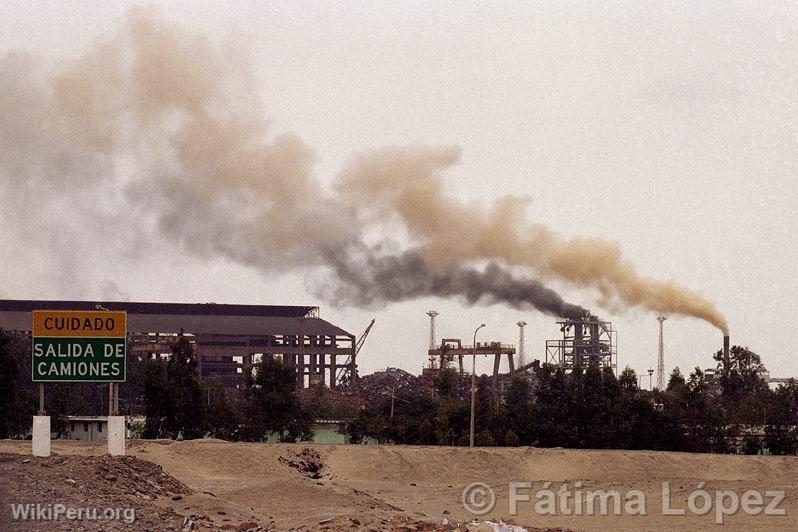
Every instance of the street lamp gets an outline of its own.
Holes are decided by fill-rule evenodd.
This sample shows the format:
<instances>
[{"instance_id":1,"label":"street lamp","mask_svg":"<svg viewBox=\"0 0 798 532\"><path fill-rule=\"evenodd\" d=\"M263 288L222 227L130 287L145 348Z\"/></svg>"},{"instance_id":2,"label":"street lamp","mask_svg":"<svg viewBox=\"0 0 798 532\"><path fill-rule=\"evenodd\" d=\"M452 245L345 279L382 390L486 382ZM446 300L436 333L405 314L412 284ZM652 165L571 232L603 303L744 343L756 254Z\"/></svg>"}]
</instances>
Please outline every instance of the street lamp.
<instances>
[{"instance_id":1,"label":"street lamp","mask_svg":"<svg viewBox=\"0 0 798 532\"><path fill-rule=\"evenodd\" d=\"M471 401L470 424L470 433L469 446L473 448L474 447L475 421L475 394L476 390L475 373L476 343L476 337L477 333L480 329L485 327L484 323L475 329L473 338L472 351L472 366L471 389Z\"/></svg>"},{"instance_id":2,"label":"street lamp","mask_svg":"<svg viewBox=\"0 0 798 532\"><path fill-rule=\"evenodd\" d=\"M654 370L653 369L649 369L648 372L650 383L650 387L649 389L653 391L652 376L654 372Z\"/></svg>"}]
</instances>

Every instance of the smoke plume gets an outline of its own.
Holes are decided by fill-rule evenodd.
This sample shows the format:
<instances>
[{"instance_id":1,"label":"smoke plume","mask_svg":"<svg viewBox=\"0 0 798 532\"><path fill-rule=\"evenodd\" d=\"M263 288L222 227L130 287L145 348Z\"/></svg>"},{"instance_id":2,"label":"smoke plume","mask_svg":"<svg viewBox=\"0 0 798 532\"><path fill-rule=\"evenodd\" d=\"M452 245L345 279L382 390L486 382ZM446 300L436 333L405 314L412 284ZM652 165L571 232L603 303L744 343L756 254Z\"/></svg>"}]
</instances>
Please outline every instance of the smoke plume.
<instances>
[{"instance_id":1,"label":"smoke plume","mask_svg":"<svg viewBox=\"0 0 798 532\"><path fill-rule=\"evenodd\" d=\"M535 280L515 276L505 268L496 263L490 263L482 270L451 264L436 270L431 269L419 251L415 249L407 250L399 254L381 254L362 245L345 248L329 254L328 259L333 271L333 300L341 304L364 306L382 302L396 302L429 296L456 297L471 305L479 303L502 303L517 309L533 308L543 313L562 317L577 318L587 315L588 311L580 306L567 303L557 293Z\"/></svg>"},{"instance_id":2,"label":"smoke plume","mask_svg":"<svg viewBox=\"0 0 798 532\"><path fill-rule=\"evenodd\" d=\"M109 234L120 235L105 244L104 254L114 251L135 260L164 240L202 257L224 257L271 273L301 269L332 274L335 290L318 290L319 295L338 304L371 305L426 296L458 297L469 303L503 303L516 308L531 307L553 315L575 317L587 311L566 302L537 279L562 281L598 291L600 305L613 309L634 307L701 318L726 331L725 319L709 301L684 287L639 276L614 243L588 239L566 239L526 218L528 200L507 195L487 206L457 201L445 192L441 175L461 157L456 147L398 146L355 156L328 190L313 173L314 153L297 135L271 132L257 97L239 69L240 59L219 53L208 41L167 26L149 11L135 10L121 33L56 72L46 71L36 59L13 53L0 60L0 185L4 241L24 243L32 265L42 256L49 257L39 270L63 272L49 281L75 289L75 279L95 260L87 246ZM369 244L378 234L398 235ZM383 251L390 246L401 248L396 254ZM98 280L84 280L85 286L99 285Z\"/></svg>"},{"instance_id":3,"label":"smoke plume","mask_svg":"<svg viewBox=\"0 0 798 532\"><path fill-rule=\"evenodd\" d=\"M501 261L507 265L530 267L542 277L564 280L575 286L597 289L601 296L599 305L614 309L641 307L655 312L691 316L707 321L727 334L728 327L723 315L704 297L675 283L649 279L639 275L632 264L623 258L617 243L585 238L566 239L541 224L530 223L526 216L527 199L510 196L500 198L486 208L462 203L446 195L440 174L459 161L459 150L454 147L409 146L400 148L392 147L357 156L341 174L339 189L344 196L359 199L370 211L368 215L371 220L397 219L413 239L422 243L421 255L436 269L464 262L484 260Z\"/></svg>"}]
</instances>

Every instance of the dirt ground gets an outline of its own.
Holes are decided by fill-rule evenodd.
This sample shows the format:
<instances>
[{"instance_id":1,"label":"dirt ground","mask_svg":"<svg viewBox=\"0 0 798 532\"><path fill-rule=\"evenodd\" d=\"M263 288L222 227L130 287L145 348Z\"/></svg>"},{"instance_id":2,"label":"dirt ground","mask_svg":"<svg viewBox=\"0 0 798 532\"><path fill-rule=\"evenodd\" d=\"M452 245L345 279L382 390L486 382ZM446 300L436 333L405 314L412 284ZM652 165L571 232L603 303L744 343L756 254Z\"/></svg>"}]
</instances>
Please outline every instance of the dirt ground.
<instances>
[{"instance_id":1,"label":"dirt ground","mask_svg":"<svg viewBox=\"0 0 798 532\"><path fill-rule=\"evenodd\" d=\"M519 523L530 527L583 530L706 530L731 528L737 530L795 530L798 526L798 457L756 457L632 451L591 451L525 448L468 448L231 443L202 440L186 442L144 441L128 442L128 455L160 466L179 483L175 485L164 476L164 485L145 498L134 496L126 502L142 505L142 517L161 519L161 528L303 530L387 530L444 529L476 519ZM617 516L611 503L607 515L601 515L598 503L590 513L582 504L582 515L577 515L572 499L550 516L535 506L536 495L541 489L579 491L615 490L638 504L628 509L624 504ZM0 441L0 453L17 453L0 462L0 492L4 508L21 497L7 478L13 470L22 483L46 480L49 468L21 461L30 457L30 442ZM739 510L716 525L717 490L730 490L739 500L747 490L761 491L764 501L757 516ZM495 508L479 517L467 512L461 497L465 486L481 481L496 494ZM79 470L79 458L104 454L104 445L53 441L53 452ZM687 503L688 494L701 488L710 494L711 507L704 516L691 512ZM519 501L514 516L509 505L510 482L532 482L518 491L530 495L531 502ZM765 492L774 490L786 493L779 506L787 515L761 515L770 498ZM670 482L670 509L685 509L685 515L662 515L662 482ZM147 529L152 521L138 521L134 529ZM102 495L86 492L82 500L91 501ZM182 482L190 493L175 493ZM61 487L66 481L59 477L51 480ZM730 493L720 503L730 505ZM641 512L641 496L645 515L628 515ZM112 475L125 476L125 469ZM701 497L694 507L703 507Z\"/></svg>"}]
</instances>

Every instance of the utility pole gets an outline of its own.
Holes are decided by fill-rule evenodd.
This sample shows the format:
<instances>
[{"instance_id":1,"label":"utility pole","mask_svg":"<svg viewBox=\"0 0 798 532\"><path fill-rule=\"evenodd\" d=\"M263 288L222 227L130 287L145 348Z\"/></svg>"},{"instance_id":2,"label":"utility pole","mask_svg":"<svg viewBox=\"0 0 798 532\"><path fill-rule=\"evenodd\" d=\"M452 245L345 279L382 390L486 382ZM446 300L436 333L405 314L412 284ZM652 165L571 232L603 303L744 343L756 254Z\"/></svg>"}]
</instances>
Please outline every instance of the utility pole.
<instances>
[{"instance_id":1,"label":"utility pole","mask_svg":"<svg viewBox=\"0 0 798 532\"><path fill-rule=\"evenodd\" d=\"M483 322L474 332L472 350L472 366L471 387L470 432L469 445L472 449L474 447L475 433L475 394L476 390L475 371L476 345L476 338L477 332L486 325Z\"/></svg>"},{"instance_id":2,"label":"utility pole","mask_svg":"<svg viewBox=\"0 0 798 532\"><path fill-rule=\"evenodd\" d=\"M659 324L659 335L658 358L657 368L658 386L657 386L661 391L665 389L665 377L664 350L663 327L663 323L667 318L666 316L662 315L657 317Z\"/></svg>"}]
</instances>

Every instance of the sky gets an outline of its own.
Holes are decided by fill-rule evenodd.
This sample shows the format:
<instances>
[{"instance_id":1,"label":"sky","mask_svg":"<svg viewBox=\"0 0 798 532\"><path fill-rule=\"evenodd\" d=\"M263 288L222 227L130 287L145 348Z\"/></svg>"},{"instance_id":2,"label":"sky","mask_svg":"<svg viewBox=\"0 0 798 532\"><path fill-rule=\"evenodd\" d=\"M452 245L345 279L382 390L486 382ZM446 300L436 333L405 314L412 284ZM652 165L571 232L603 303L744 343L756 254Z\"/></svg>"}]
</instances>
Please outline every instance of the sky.
<instances>
[{"instance_id":1,"label":"sky","mask_svg":"<svg viewBox=\"0 0 798 532\"><path fill-rule=\"evenodd\" d=\"M158 2L157 21L206 40L210 49L219 50L245 90L273 134L291 133L311 149L312 173L329 189L356 154L391 146L459 146L460 160L441 174L448 194L471 205L487 203L507 194L531 197L528 216L567 238L580 237L615 241L644 277L675 281L712 301L727 317L732 341L758 352L773 376L798 376L794 347L798 341L798 293L794 279L798 245L798 9L794 3L596 2L489 2ZM9 163L0 169L0 297L319 305L322 317L358 335L374 317L377 321L360 356L361 374L393 366L417 373L426 361L430 309L438 310L437 336L470 339L477 324L485 323L478 340L517 343L517 320L526 320L527 358L543 358L544 341L560 336L554 317L498 304L469 306L457 299L425 298L364 308L332 306L316 297L323 279L307 268L259 267L239 253L218 254L157 230L150 211L127 209L132 193L120 186L141 172L135 157L87 165L92 175L116 174L118 179L93 182L91 192L71 163L58 160L66 178L39 181ZM0 16L0 83L13 87L20 56L49 72L73 63L100 43L117 38L140 2L25 2L3 2ZM599 308L597 291L553 279L545 281L571 302L590 308L618 330L619 364L641 372L656 367L658 324L652 311ZM711 354L722 346L720 330L695 318L672 316L665 323L666 368L712 367ZM45 115L37 131L19 123L31 152L52 142ZM133 189L138 202L157 206L159 190ZM318 203L318 225L333 224L334 213ZM314 193L297 188L301 204L315 208ZM13 129L0 138L0 151L13 145ZM13 163L17 151L0 156Z\"/></svg>"}]
</instances>

